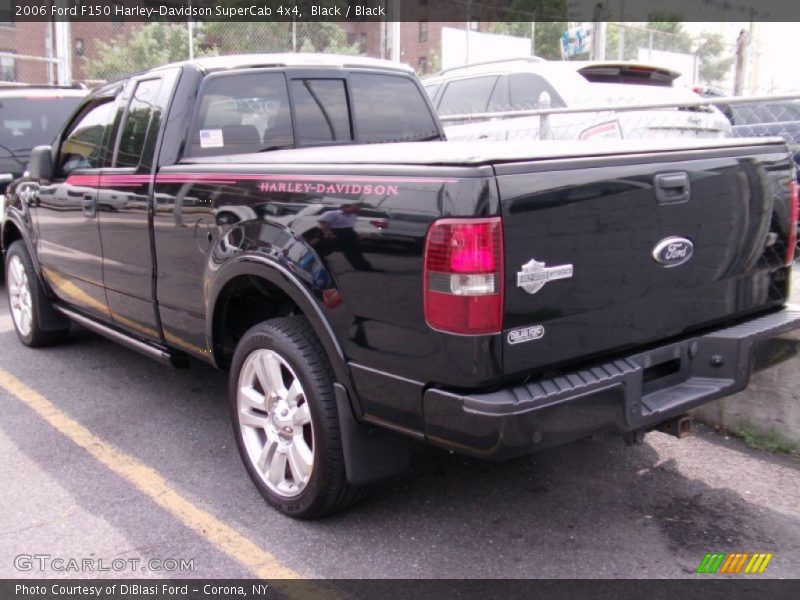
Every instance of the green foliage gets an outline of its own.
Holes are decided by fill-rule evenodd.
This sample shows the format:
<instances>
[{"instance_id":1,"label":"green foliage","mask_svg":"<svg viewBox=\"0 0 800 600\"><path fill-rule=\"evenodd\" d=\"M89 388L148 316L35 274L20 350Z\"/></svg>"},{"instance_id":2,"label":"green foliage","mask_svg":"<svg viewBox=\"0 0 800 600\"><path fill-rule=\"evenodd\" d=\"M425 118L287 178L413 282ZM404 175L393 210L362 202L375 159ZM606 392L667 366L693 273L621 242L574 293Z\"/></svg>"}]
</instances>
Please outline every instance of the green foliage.
<instances>
[{"instance_id":1,"label":"green foliage","mask_svg":"<svg viewBox=\"0 0 800 600\"><path fill-rule=\"evenodd\" d=\"M606 56L610 59L619 59L620 36L623 37L622 60L638 60L638 49L644 48L689 54L695 54L698 58L699 63L698 67L700 80L706 83L717 84L724 80L735 60L732 55L726 56L728 50L721 34L704 32L696 37L691 36L685 29L683 23L673 20L668 20L669 16L663 14L658 17L665 20L649 22L640 26L635 25L609 24L607 31Z\"/></svg>"},{"instance_id":2,"label":"green foliage","mask_svg":"<svg viewBox=\"0 0 800 600\"><path fill-rule=\"evenodd\" d=\"M250 53L291 52L293 47L292 22L211 22L203 24L202 29L204 37L203 48L221 54ZM345 33L337 22L300 22L295 25L296 47L299 52L320 52L351 55L359 54L359 44L348 44Z\"/></svg>"},{"instance_id":3,"label":"green foliage","mask_svg":"<svg viewBox=\"0 0 800 600\"><path fill-rule=\"evenodd\" d=\"M85 72L88 78L107 80L168 63L188 59L188 38L186 25L154 22L133 31L130 36L120 35L113 38L108 42L98 41L96 46L98 58L87 61Z\"/></svg>"},{"instance_id":4,"label":"green foliage","mask_svg":"<svg viewBox=\"0 0 800 600\"><path fill-rule=\"evenodd\" d=\"M127 35L118 35L108 42L97 42L97 58L87 61L85 72L88 78L107 80L168 63L188 59L188 36L186 24L149 23ZM281 22L210 22L196 25L194 38L195 56L248 53L291 52L293 48L292 24ZM356 55L361 52L358 44L348 44L345 33L338 23L331 22L305 22L296 24L296 47L299 52L324 52L337 54Z\"/></svg>"},{"instance_id":5,"label":"green foliage","mask_svg":"<svg viewBox=\"0 0 800 600\"><path fill-rule=\"evenodd\" d=\"M752 425L747 423L742 423L734 432L735 435L743 439L749 447L765 451L792 454L796 454L800 453L800 445L792 443L782 438L780 434L773 430L766 434L762 433Z\"/></svg>"},{"instance_id":6,"label":"green foliage","mask_svg":"<svg viewBox=\"0 0 800 600\"><path fill-rule=\"evenodd\" d=\"M567 22L537 22L535 26L535 55L551 60L561 60L561 35L567 28ZM532 25L528 22L494 22L491 28L491 32L501 34L530 38Z\"/></svg>"},{"instance_id":7,"label":"green foliage","mask_svg":"<svg viewBox=\"0 0 800 600\"><path fill-rule=\"evenodd\" d=\"M504 9L507 13L518 18L527 17L527 21L503 22L493 22L490 32L501 34L530 38L531 34L531 22L535 21L535 48L532 54L551 60L561 60L561 34L567 30L567 22L556 19L563 18L566 14L566 0L512 0Z\"/></svg>"},{"instance_id":8,"label":"green foliage","mask_svg":"<svg viewBox=\"0 0 800 600\"><path fill-rule=\"evenodd\" d=\"M735 56L732 54L724 56L726 49L722 36L716 33L710 33L704 32L699 36L697 50L700 62L699 67L699 76L701 80L707 83L714 84L720 83L725 77L735 62Z\"/></svg>"}]
</instances>

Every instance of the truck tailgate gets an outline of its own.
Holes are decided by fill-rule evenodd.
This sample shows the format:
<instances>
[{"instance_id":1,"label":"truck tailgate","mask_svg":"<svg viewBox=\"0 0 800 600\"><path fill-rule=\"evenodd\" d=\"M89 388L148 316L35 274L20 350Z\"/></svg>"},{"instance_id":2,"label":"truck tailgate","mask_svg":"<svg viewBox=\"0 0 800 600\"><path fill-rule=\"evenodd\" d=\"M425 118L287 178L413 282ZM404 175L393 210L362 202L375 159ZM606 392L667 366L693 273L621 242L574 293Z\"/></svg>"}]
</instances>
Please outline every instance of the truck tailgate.
<instances>
[{"instance_id":1,"label":"truck tailgate","mask_svg":"<svg viewBox=\"0 0 800 600\"><path fill-rule=\"evenodd\" d=\"M787 296L789 272L786 262L789 233L792 166L784 145L774 143L676 152L633 154L580 159L503 164L496 166L504 226L505 273L504 372L508 374L543 372L576 362L669 339L783 304Z\"/></svg>"}]
</instances>

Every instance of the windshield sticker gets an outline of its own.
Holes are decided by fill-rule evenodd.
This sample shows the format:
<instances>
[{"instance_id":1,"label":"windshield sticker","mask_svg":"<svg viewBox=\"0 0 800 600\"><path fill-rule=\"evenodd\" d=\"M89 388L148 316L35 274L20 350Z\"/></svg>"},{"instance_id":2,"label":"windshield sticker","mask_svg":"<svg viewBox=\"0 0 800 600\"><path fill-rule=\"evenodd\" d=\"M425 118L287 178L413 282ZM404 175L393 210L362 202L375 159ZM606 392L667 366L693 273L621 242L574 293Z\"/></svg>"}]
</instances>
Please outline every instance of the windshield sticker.
<instances>
[{"instance_id":1,"label":"windshield sticker","mask_svg":"<svg viewBox=\"0 0 800 600\"><path fill-rule=\"evenodd\" d=\"M207 129L199 131L200 139L200 144L202 148L215 148L224 147L223 133L221 129Z\"/></svg>"}]
</instances>

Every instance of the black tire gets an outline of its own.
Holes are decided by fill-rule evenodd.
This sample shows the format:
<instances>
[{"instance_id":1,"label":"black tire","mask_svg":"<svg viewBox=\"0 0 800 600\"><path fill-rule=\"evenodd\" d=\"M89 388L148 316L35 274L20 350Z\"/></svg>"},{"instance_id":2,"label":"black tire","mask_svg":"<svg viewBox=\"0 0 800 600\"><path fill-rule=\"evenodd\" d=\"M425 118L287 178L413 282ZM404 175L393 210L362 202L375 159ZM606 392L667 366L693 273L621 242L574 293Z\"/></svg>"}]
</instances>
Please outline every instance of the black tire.
<instances>
[{"instance_id":1,"label":"black tire","mask_svg":"<svg viewBox=\"0 0 800 600\"><path fill-rule=\"evenodd\" d=\"M229 396L232 422L237 445L244 465L253 483L269 504L287 516L300 519L315 519L343 510L363 497L365 488L349 485L346 476L337 408L333 385L333 374L327 357L307 320L299 315L273 319L259 324L248 330L238 344L233 359L229 379ZM304 402L308 403L313 433L313 468L304 489L290 499L269 489L264 479L269 475L260 472L248 452L240 418L240 406L237 399L245 365L252 353L268 349L278 355L289 367L302 386ZM276 416L265 410L265 418L272 418Z\"/></svg>"},{"instance_id":2,"label":"black tire","mask_svg":"<svg viewBox=\"0 0 800 600\"><path fill-rule=\"evenodd\" d=\"M12 320L18 337L23 344L30 347L40 347L58 344L66 340L69 333L70 323L67 319L55 312L49 299L46 294L38 277L24 241L18 240L11 244L6 253L5 270L7 296L10 310L12 306L12 281L11 264L17 257L25 275L30 296L30 305L32 312L29 330L23 331L12 310Z\"/></svg>"}]
</instances>

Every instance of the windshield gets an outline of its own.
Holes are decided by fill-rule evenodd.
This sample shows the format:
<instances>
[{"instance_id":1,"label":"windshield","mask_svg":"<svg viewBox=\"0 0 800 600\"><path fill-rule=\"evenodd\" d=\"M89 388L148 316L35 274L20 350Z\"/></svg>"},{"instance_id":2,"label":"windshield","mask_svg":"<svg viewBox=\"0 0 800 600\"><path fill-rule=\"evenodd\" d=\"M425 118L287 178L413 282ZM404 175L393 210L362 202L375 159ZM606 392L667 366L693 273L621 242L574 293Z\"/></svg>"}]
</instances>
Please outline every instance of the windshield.
<instances>
[{"instance_id":1,"label":"windshield","mask_svg":"<svg viewBox=\"0 0 800 600\"><path fill-rule=\"evenodd\" d=\"M58 131L81 100L81 97L22 97L18 98L0 98L0 145L14 152L27 151L38 145L51 145Z\"/></svg>"}]
</instances>

